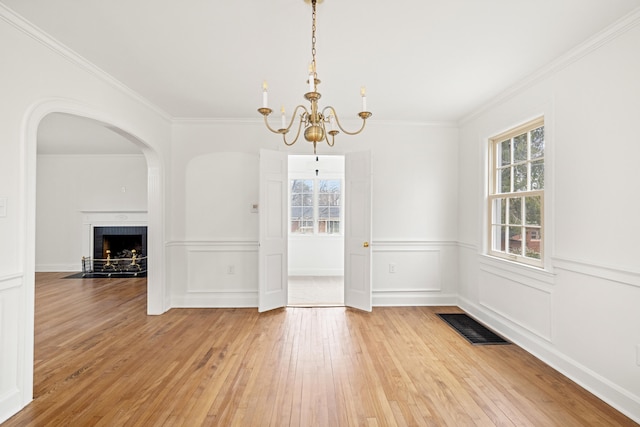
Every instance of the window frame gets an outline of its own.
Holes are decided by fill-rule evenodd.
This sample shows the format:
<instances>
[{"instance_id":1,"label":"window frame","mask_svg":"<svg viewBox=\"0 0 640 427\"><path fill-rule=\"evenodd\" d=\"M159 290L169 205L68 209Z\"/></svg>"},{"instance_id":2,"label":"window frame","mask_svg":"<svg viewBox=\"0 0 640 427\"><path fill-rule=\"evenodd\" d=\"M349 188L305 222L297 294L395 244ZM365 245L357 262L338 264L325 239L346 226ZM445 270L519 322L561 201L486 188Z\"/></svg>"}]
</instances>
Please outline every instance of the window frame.
<instances>
[{"instance_id":1,"label":"window frame","mask_svg":"<svg viewBox=\"0 0 640 427\"><path fill-rule=\"evenodd\" d=\"M489 138L489 172L487 204L487 254L499 258L521 264L535 267L544 268L545 222L544 214L545 192L545 185L540 189L531 189L532 164L536 162L542 162L543 180L546 176L546 148L547 133L545 127L543 139L544 143L541 157L532 158L531 151L531 131L545 126L544 115ZM518 191L514 189L514 172L510 173L510 187L508 192L503 192L497 186L502 182L498 175L507 167L514 168L525 164L527 168L527 175L526 189ZM526 219L526 206L525 201L527 197L540 197L540 225L528 225ZM528 239L521 236L528 235L528 228L538 232L539 248L539 258L525 256ZM527 133L527 158L523 160L514 160L514 138ZM521 244L520 253L513 253L509 251L510 225L520 228ZM511 224L509 217L509 204L511 199L519 199L522 204L519 210L520 224ZM502 143L510 139L510 157L509 164L499 163ZM505 242L505 250L495 250L497 236L503 237ZM501 218L502 209L495 209L498 200L505 200L505 217ZM496 231L495 227L506 227L505 231ZM498 244L502 245L502 238Z\"/></svg>"},{"instance_id":2,"label":"window frame","mask_svg":"<svg viewBox=\"0 0 640 427\"><path fill-rule=\"evenodd\" d=\"M323 238L344 237L344 191L345 181L343 176L335 175L331 174L319 177L317 176L311 176L304 174L289 175L288 182L288 236L298 238ZM291 214L292 184L293 180L309 181L313 182L312 202L313 216L313 231L309 233L292 232L292 218ZM338 219L339 223L339 232L335 233L319 232L319 225L320 221L319 214L320 181L327 181L331 180L339 182L340 188L340 214ZM331 219L326 222L329 223Z\"/></svg>"}]
</instances>

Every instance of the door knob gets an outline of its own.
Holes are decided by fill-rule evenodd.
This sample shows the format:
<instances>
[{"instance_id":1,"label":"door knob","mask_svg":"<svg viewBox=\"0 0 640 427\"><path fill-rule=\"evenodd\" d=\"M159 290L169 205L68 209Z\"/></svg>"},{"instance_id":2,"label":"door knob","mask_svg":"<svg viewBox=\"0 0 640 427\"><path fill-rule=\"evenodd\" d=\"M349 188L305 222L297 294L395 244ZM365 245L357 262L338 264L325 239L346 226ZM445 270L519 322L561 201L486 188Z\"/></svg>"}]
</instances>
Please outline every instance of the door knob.
<instances>
[{"instance_id":1,"label":"door knob","mask_svg":"<svg viewBox=\"0 0 640 427\"><path fill-rule=\"evenodd\" d=\"M368 246L369 248L369 242L364 242L363 245L363 247L367 248Z\"/></svg>"}]
</instances>

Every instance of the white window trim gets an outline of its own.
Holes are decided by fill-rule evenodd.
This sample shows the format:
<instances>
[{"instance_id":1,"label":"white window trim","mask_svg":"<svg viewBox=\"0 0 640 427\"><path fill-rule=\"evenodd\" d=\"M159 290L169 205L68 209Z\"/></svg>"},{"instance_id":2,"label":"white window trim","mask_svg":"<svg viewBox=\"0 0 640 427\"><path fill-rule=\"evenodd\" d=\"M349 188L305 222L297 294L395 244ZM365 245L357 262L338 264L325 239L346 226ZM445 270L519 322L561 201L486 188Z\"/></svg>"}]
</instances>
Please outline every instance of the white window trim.
<instances>
[{"instance_id":1,"label":"white window trim","mask_svg":"<svg viewBox=\"0 0 640 427\"><path fill-rule=\"evenodd\" d=\"M547 161L548 139L547 124L544 116L540 116L492 137L488 138L488 190L485 207L487 214L487 225L486 254L491 257L512 262L515 264L528 266L545 269L545 247L547 244L547 234L545 224L546 211L545 206L545 199L548 195L545 196L545 191L548 183L547 174L548 168ZM517 197L541 195L541 218L540 231L541 235L540 254L540 258L538 259L497 251L493 249L493 199L502 198L508 195L514 195ZM543 158L545 167L544 171L545 181L545 188L541 190L533 190L510 193L497 193L495 189L497 184L496 175L496 147L500 142L541 126L545 126L545 146Z\"/></svg>"}]
</instances>

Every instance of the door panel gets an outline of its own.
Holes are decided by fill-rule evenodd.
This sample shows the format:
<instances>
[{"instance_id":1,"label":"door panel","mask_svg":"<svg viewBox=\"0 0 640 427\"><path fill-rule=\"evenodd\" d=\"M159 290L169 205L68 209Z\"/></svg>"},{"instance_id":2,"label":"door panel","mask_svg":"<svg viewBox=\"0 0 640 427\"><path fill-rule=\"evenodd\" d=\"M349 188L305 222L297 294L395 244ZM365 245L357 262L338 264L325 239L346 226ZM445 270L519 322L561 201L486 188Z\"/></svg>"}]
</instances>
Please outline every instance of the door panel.
<instances>
[{"instance_id":1,"label":"door panel","mask_svg":"<svg viewBox=\"0 0 640 427\"><path fill-rule=\"evenodd\" d=\"M260 189L259 212L259 311L262 312L277 308L286 306L288 298L287 291L288 268L287 263L287 241L288 237L287 228L287 164L288 158L286 153L266 150L260 150Z\"/></svg>"},{"instance_id":2,"label":"door panel","mask_svg":"<svg viewBox=\"0 0 640 427\"><path fill-rule=\"evenodd\" d=\"M369 151L365 152L350 153L345 156L345 179L346 183L345 198L345 305L365 311L372 311L371 262L371 205L372 201L371 180L371 156Z\"/></svg>"}]
</instances>

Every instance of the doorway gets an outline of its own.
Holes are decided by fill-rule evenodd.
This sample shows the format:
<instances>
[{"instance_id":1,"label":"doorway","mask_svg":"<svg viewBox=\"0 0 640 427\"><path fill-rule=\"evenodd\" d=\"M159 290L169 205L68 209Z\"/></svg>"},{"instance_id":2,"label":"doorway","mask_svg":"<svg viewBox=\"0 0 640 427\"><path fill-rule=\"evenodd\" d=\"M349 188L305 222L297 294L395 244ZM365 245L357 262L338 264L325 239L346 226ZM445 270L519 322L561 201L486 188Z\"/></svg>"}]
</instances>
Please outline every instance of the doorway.
<instances>
[{"instance_id":1,"label":"doorway","mask_svg":"<svg viewBox=\"0 0 640 427\"><path fill-rule=\"evenodd\" d=\"M288 306L344 306L344 217L345 157L341 155L289 155L288 160L288 225Z\"/></svg>"}]
</instances>

